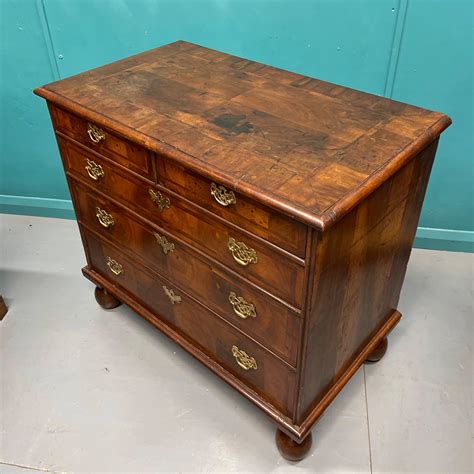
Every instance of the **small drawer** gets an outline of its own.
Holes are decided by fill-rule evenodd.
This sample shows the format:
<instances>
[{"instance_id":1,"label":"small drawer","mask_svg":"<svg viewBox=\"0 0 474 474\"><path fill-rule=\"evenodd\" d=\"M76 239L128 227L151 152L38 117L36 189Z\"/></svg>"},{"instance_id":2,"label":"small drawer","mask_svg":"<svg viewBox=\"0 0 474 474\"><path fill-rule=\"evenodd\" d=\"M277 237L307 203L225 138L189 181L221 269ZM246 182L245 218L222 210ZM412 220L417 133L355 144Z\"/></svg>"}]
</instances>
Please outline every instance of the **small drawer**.
<instances>
[{"instance_id":1,"label":"small drawer","mask_svg":"<svg viewBox=\"0 0 474 474\"><path fill-rule=\"evenodd\" d=\"M295 372L251 340L234 329L227 323L200 305L178 287L166 280L146 270L127 257L116 247L81 229L87 246L90 267L112 283L124 290L147 307L162 320L209 356L287 415L291 413L294 401Z\"/></svg>"},{"instance_id":2,"label":"small drawer","mask_svg":"<svg viewBox=\"0 0 474 474\"><path fill-rule=\"evenodd\" d=\"M157 155L155 159L158 181L164 186L209 210L223 218L255 234L300 257L305 257L306 235L306 226L264 206L232 190L225 187L219 183L208 180L163 157Z\"/></svg>"},{"instance_id":3,"label":"small drawer","mask_svg":"<svg viewBox=\"0 0 474 474\"><path fill-rule=\"evenodd\" d=\"M300 315L261 291L244 283L191 250L188 246L175 236L136 217L122 207L103 197L76 182L73 187L78 218L83 225L116 243L120 247L132 252L142 259L144 264L182 287L206 306L218 313L230 323L257 341L290 364L296 366L297 351L301 322Z\"/></svg>"},{"instance_id":4,"label":"small drawer","mask_svg":"<svg viewBox=\"0 0 474 474\"><path fill-rule=\"evenodd\" d=\"M169 232L175 234L202 252L214 258L241 275L297 308L301 308L303 295L304 269L304 261L278 250L256 238L233 229L219 221L201 213L198 207L191 205L174 195L169 194L164 188L151 185L85 151L79 147L64 140L59 140L61 151L67 162L68 172L72 175L85 179L93 188L126 205L142 216ZM102 176L97 180L91 178L85 168L89 165L88 160L100 166L99 172Z\"/></svg>"},{"instance_id":5,"label":"small drawer","mask_svg":"<svg viewBox=\"0 0 474 474\"><path fill-rule=\"evenodd\" d=\"M150 151L123 138L118 136L107 129L103 127L88 121L56 107L52 109L53 122L56 130L97 152L113 160L123 166L153 181L154 181L154 176Z\"/></svg>"}]
</instances>

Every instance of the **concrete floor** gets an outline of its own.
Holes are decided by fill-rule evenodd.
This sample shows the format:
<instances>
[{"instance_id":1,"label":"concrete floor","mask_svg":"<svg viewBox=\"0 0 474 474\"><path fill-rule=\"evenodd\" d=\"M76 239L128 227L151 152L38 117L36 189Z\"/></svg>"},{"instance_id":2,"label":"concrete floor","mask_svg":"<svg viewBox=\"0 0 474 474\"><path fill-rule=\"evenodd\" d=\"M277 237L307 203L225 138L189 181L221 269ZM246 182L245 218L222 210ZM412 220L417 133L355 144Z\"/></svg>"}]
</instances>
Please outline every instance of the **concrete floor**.
<instances>
[{"instance_id":1,"label":"concrete floor","mask_svg":"<svg viewBox=\"0 0 474 474\"><path fill-rule=\"evenodd\" d=\"M313 430L313 449L307 458L295 466L280 458L274 443L274 425L256 408L125 306L106 312L95 303L92 286L79 272L85 261L75 221L0 215L0 290L11 310L0 324L1 428L0 473L60 472L250 472L472 472L472 393L473 297L472 288L474 255L414 249L399 307L404 317L389 339L389 351L380 363L360 369Z\"/></svg>"}]
</instances>

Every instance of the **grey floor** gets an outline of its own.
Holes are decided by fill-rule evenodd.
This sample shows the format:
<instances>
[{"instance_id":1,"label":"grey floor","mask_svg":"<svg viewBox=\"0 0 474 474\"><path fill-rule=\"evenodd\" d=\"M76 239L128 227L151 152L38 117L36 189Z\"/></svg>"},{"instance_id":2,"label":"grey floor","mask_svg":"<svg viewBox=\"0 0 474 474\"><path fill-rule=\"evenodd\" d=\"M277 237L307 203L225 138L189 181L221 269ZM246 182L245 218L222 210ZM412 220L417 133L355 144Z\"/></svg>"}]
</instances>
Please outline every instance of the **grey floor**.
<instances>
[{"instance_id":1,"label":"grey floor","mask_svg":"<svg viewBox=\"0 0 474 474\"><path fill-rule=\"evenodd\" d=\"M28 473L32 470L70 472L280 472L472 472L473 310L473 255L423 250L413 251L399 308L405 317L390 336L388 355L378 364L361 368L313 430L313 448L308 458L293 466L279 456L274 443L274 425L258 410L125 306L107 313L94 302L93 287L80 273L84 258L77 228L74 221L0 215L0 290L11 309L0 325L1 426L0 473Z\"/></svg>"}]
</instances>

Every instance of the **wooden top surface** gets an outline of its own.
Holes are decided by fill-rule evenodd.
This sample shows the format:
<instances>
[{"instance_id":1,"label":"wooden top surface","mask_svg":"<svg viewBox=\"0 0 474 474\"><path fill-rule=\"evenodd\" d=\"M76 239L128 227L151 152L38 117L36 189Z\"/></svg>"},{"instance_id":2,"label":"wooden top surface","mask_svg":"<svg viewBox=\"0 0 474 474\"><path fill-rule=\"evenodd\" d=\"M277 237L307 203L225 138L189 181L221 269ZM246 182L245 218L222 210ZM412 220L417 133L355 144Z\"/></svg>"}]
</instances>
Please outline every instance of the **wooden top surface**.
<instances>
[{"instance_id":1,"label":"wooden top surface","mask_svg":"<svg viewBox=\"0 0 474 474\"><path fill-rule=\"evenodd\" d=\"M433 141L451 122L448 116L261 64L189 43L180 41L35 89L35 93L100 125L112 127L123 135L184 164L225 185L269 205L319 229L323 229L337 220L374 189L387 179L420 150Z\"/></svg>"}]
</instances>

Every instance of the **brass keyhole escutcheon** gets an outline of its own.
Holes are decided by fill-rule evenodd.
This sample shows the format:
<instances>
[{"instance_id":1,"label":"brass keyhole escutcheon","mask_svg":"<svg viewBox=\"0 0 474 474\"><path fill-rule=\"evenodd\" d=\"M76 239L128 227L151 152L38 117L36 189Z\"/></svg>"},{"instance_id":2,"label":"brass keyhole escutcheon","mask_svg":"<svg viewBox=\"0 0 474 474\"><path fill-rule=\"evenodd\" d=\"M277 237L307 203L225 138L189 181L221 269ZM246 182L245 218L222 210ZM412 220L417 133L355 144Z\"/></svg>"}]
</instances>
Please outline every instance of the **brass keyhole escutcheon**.
<instances>
[{"instance_id":1,"label":"brass keyhole escutcheon","mask_svg":"<svg viewBox=\"0 0 474 474\"><path fill-rule=\"evenodd\" d=\"M170 200L167 196L164 195L158 190L149 189L149 193L150 197L152 200L157 206L160 211L170 208L171 205Z\"/></svg>"},{"instance_id":2,"label":"brass keyhole escutcheon","mask_svg":"<svg viewBox=\"0 0 474 474\"><path fill-rule=\"evenodd\" d=\"M165 235L161 235L158 233L154 232L153 234L155 237L157 242L161 247L164 254L166 255L171 252L175 251L175 244L172 242L168 241L168 240Z\"/></svg>"},{"instance_id":3,"label":"brass keyhole escutcheon","mask_svg":"<svg viewBox=\"0 0 474 474\"><path fill-rule=\"evenodd\" d=\"M176 294L175 293L173 289L169 289L167 286L163 285L162 287L165 293L169 298L172 304L180 304L182 301L182 297Z\"/></svg>"}]
</instances>

